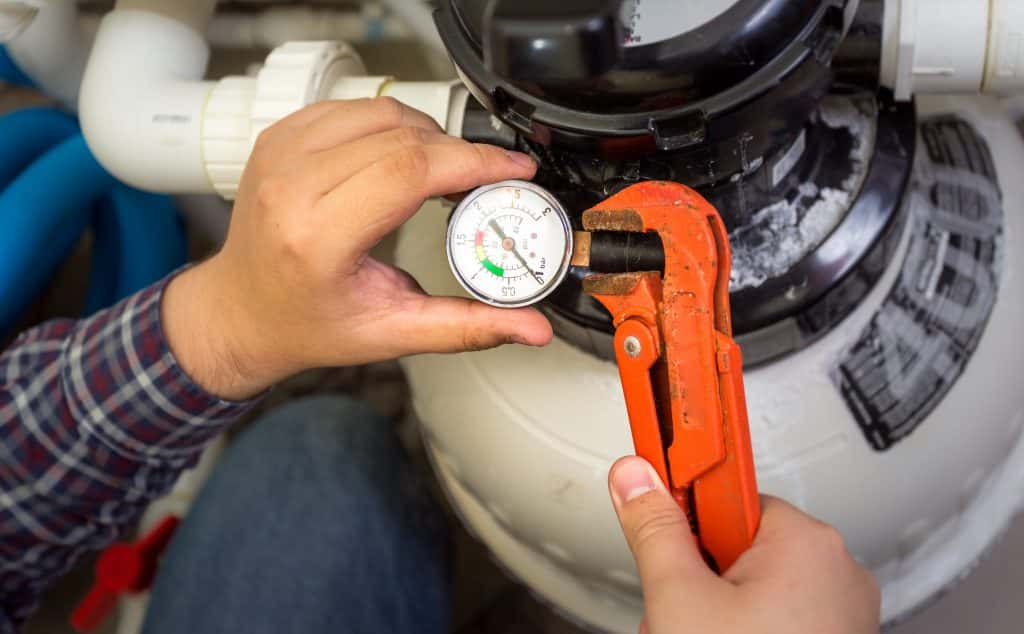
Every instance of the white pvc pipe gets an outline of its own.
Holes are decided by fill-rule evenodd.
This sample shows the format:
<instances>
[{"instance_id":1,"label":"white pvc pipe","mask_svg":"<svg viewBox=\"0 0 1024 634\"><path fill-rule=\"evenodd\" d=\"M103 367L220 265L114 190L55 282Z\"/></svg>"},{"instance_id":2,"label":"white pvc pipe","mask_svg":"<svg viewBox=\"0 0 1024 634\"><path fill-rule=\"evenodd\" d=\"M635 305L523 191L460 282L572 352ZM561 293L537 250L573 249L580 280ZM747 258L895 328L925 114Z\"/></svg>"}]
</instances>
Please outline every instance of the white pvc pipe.
<instances>
[{"instance_id":1,"label":"white pvc pipe","mask_svg":"<svg viewBox=\"0 0 1024 634\"><path fill-rule=\"evenodd\" d=\"M417 109L429 115L451 136L461 136L465 109L469 95L468 89L460 81L445 81L443 82L389 82L383 86L380 92L381 96L390 96L407 105Z\"/></svg>"},{"instance_id":2,"label":"white pvc pipe","mask_svg":"<svg viewBox=\"0 0 1024 634\"><path fill-rule=\"evenodd\" d=\"M121 180L140 189L168 193L200 193L214 191L204 169L201 147L202 113L208 96L214 84L202 81L209 56L209 48L195 26L202 24L203 31L215 4L212 0L193 0L181 3L132 0L122 2L102 20L85 72L79 102L79 114L84 135L92 151L103 166ZM164 10L172 6L171 16Z\"/></svg>"},{"instance_id":3,"label":"white pvc pipe","mask_svg":"<svg viewBox=\"0 0 1024 634\"><path fill-rule=\"evenodd\" d=\"M455 73L447 52L433 19L433 9L423 0L380 0L395 15L402 20L432 52L423 59L436 77L453 77Z\"/></svg>"},{"instance_id":4,"label":"white pvc pipe","mask_svg":"<svg viewBox=\"0 0 1024 634\"><path fill-rule=\"evenodd\" d=\"M350 43L359 43L412 38L413 34L403 21L391 16L376 16L352 10L345 10L323 7L288 6L284 7L273 7L257 12L219 11L212 17L206 32L206 39L212 49L272 49L290 41L341 40ZM84 34L96 33L102 17L95 14L84 14L80 20Z\"/></svg>"},{"instance_id":5,"label":"white pvc pipe","mask_svg":"<svg viewBox=\"0 0 1024 634\"><path fill-rule=\"evenodd\" d=\"M363 77L341 77L327 88L324 94L326 99L347 99L370 98L381 96L392 97L404 104L425 113L433 119L451 136L461 136L465 110L469 97L469 91L462 82L456 80L446 81L404 82L381 76L367 76Z\"/></svg>"},{"instance_id":6,"label":"white pvc pipe","mask_svg":"<svg viewBox=\"0 0 1024 634\"><path fill-rule=\"evenodd\" d=\"M987 93L1005 95L1024 93L1024 4L1019 0L886 0L884 7L884 22L881 79L883 85L893 89L897 99L906 100L916 94Z\"/></svg>"},{"instance_id":7,"label":"white pvc pipe","mask_svg":"<svg viewBox=\"0 0 1024 634\"><path fill-rule=\"evenodd\" d=\"M115 10L135 10L146 11L167 17L178 21L195 31L203 34L217 5L217 0L116 0Z\"/></svg>"},{"instance_id":8,"label":"white pvc pipe","mask_svg":"<svg viewBox=\"0 0 1024 634\"><path fill-rule=\"evenodd\" d=\"M381 0L383 4L393 13L401 19L416 33L418 38L436 51L446 53L445 47L433 21L433 9L426 4L424 0Z\"/></svg>"},{"instance_id":9,"label":"white pvc pipe","mask_svg":"<svg viewBox=\"0 0 1024 634\"><path fill-rule=\"evenodd\" d=\"M77 6L75 2L60 0L41 3L35 16L25 28L6 44L10 56L17 66L36 83L42 92L57 99L71 110L76 109L80 86L89 49L89 42L79 27Z\"/></svg>"},{"instance_id":10,"label":"white pvc pipe","mask_svg":"<svg viewBox=\"0 0 1024 634\"><path fill-rule=\"evenodd\" d=\"M292 7L273 7L257 13L226 12L215 15L209 26L207 33L208 40L212 48L274 48L290 41L340 40L351 43L407 38L411 37L411 32L404 22L393 17L377 16L363 12L328 8L296 6Z\"/></svg>"},{"instance_id":11,"label":"white pvc pipe","mask_svg":"<svg viewBox=\"0 0 1024 634\"><path fill-rule=\"evenodd\" d=\"M22 32L32 21L36 16L40 8L45 0L0 0L0 42L6 43Z\"/></svg>"},{"instance_id":12,"label":"white pvc pipe","mask_svg":"<svg viewBox=\"0 0 1024 634\"><path fill-rule=\"evenodd\" d=\"M993 0L990 21L990 32L985 81L983 87L985 92L1001 95L1024 94L1024 3L1019 0Z\"/></svg>"},{"instance_id":13,"label":"white pvc pipe","mask_svg":"<svg viewBox=\"0 0 1024 634\"><path fill-rule=\"evenodd\" d=\"M457 82L400 83L381 78L319 76L327 85L312 91L304 82L316 77L316 65L323 62L308 46L285 54L284 67L273 73L266 67L259 78L229 78L219 83L202 81L210 49L200 32L205 31L214 4L213 0L191 0L192 13L183 16L183 5L175 5L168 16L168 4L154 0L121 0L114 11L102 19L85 73L79 103L80 117L86 140L99 161L116 177L140 189L169 193L233 193L257 128L272 124L275 119L318 98L348 98L364 96L391 95L428 113L453 133L461 132L461 117L468 94ZM286 111L278 112L282 95L288 96ZM274 116L268 119L264 112L270 98Z\"/></svg>"},{"instance_id":14,"label":"white pvc pipe","mask_svg":"<svg viewBox=\"0 0 1024 634\"><path fill-rule=\"evenodd\" d=\"M229 199L234 198L255 139L262 130L293 111L320 99L334 99L341 100L390 96L427 114L452 135L459 136L462 131L464 114L469 94L464 85L456 81L426 82L398 82L389 77L346 74L326 80L311 89L295 90L304 86L275 83L276 76L318 72L274 64L275 58L297 57L300 52L277 49L271 56L257 78L227 77L217 85L206 107L204 126L204 158L209 179L218 193Z\"/></svg>"}]
</instances>

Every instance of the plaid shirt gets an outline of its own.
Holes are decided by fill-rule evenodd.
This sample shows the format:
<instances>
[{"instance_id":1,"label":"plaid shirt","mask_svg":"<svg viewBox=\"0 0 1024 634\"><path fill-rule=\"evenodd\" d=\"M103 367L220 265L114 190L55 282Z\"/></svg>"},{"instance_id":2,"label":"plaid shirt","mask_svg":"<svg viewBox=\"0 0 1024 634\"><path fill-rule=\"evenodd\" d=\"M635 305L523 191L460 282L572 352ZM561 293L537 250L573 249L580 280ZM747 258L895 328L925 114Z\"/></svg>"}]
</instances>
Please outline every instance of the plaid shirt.
<instances>
[{"instance_id":1,"label":"plaid shirt","mask_svg":"<svg viewBox=\"0 0 1024 634\"><path fill-rule=\"evenodd\" d=\"M194 464L206 444L252 404L225 402L205 392L184 373L168 347L161 325L160 306L165 280L88 319L52 321L22 334L0 358L0 634L13 633L32 611L40 593L88 551L101 549L133 526L148 503L170 489L181 471Z\"/></svg>"}]
</instances>

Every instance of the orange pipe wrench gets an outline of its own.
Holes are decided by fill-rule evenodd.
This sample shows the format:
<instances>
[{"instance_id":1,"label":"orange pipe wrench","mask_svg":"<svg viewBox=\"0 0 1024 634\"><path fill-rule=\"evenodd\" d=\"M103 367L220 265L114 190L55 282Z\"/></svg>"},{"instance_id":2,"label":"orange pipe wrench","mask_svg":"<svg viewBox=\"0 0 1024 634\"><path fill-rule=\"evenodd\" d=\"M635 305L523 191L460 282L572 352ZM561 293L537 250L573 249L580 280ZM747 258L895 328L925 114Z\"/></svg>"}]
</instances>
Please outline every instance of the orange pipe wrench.
<instances>
[{"instance_id":1,"label":"orange pipe wrench","mask_svg":"<svg viewBox=\"0 0 1024 634\"><path fill-rule=\"evenodd\" d=\"M653 272L588 275L583 288L611 313L616 329L614 342L636 453L650 462L689 518L703 550L717 570L724 573L751 544L758 527L760 512L743 385L741 352L732 335L729 301L730 251L726 229L716 209L688 186L667 182L645 182L626 189L584 213L582 222L586 231L655 232L661 237L665 258L664 274Z\"/></svg>"}]
</instances>

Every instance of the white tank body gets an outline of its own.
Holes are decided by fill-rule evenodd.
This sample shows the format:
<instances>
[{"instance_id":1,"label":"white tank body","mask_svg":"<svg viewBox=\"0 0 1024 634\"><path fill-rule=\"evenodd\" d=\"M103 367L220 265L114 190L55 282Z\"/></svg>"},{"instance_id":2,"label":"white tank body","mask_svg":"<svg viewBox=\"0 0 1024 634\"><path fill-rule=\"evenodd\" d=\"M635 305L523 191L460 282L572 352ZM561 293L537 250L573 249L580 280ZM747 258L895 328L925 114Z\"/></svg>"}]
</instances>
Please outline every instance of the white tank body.
<instances>
[{"instance_id":1,"label":"white tank body","mask_svg":"<svg viewBox=\"0 0 1024 634\"><path fill-rule=\"evenodd\" d=\"M852 412L854 407L840 389L840 367L854 345L881 319L890 333L920 330L922 348L937 345L930 329L889 310L894 287L919 273L922 293L930 293L940 273L907 268L926 246L935 244L948 268L967 266L956 250L962 244L916 223L942 212L929 196L929 179L953 183L976 200L998 205L998 188L966 171L917 169L918 184L899 251L884 276L858 308L827 336L803 350L744 373L760 491L782 497L840 529L856 557L876 572L883 587L883 620L903 618L965 574L1008 525L1024 497L1024 394L1021 379L1024 374L1024 286L1020 251L1012 239L1024 232L1024 142L999 102L987 99L929 98L919 103L921 116L952 112L970 124L988 142L1002 192L1003 218L958 225L962 231L999 233L992 278L972 288L995 299L979 309L976 302L957 312L959 322L974 320L979 338L960 356L917 350L961 371L924 419L879 450ZM633 450L616 367L557 340L542 351L517 347L453 356L426 355L405 360L417 412L439 476L466 524L492 551L501 564L559 610L593 628L633 634L641 618L640 590L635 570L608 499L605 474L613 460ZM447 212L432 203L405 227L398 243L398 265L412 272L431 293L459 294L459 287L448 268L443 245ZM922 377L895 372L887 389L911 402Z\"/></svg>"}]
</instances>

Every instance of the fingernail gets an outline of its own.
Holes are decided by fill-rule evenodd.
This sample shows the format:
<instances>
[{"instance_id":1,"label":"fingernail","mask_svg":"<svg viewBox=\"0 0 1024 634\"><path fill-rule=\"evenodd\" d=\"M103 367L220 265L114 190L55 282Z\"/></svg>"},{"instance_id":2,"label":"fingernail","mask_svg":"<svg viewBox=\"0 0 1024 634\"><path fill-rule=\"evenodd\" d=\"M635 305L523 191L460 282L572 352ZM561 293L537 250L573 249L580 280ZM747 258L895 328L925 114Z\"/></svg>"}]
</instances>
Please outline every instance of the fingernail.
<instances>
[{"instance_id":1,"label":"fingernail","mask_svg":"<svg viewBox=\"0 0 1024 634\"><path fill-rule=\"evenodd\" d=\"M505 151L508 158L517 164L524 167L534 167L535 165L533 159L526 154L514 151Z\"/></svg>"},{"instance_id":2,"label":"fingernail","mask_svg":"<svg viewBox=\"0 0 1024 634\"><path fill-rule=\"evenodd\" d=\"M630 457L619 461L615 466L611 477L613 493L621 503L626 503L657 488L658 484L658 476L654 470L647 461L637 457Z\"/></svg>"}]
</instances>

